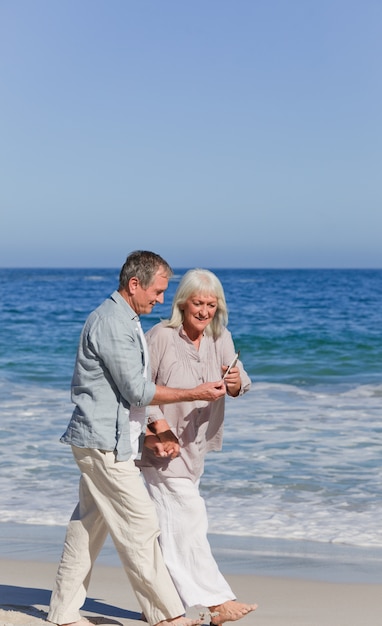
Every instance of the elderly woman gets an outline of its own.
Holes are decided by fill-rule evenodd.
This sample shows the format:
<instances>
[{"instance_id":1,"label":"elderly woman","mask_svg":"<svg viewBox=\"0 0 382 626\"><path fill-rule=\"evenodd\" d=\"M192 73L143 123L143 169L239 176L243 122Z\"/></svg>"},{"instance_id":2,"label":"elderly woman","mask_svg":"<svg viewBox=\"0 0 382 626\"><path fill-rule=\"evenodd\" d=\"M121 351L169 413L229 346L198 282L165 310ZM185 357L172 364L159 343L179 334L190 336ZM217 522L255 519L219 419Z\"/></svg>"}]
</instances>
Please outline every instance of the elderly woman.
<instances>
[{"instance_id":1,"label":"elderly woman","mask_svg":"<svg viewBox=\"0 0 382 626\"><path fill-rule=\"evenodd\" d=\"M166 564L185 607L208 607L213 625L237 620L256 608L257 605L238 602L232 590L218 568L207 538L208 523L205 504L199 493L199 484L204 468L204 458L208 451L222 449L225 396L214 402L200 401L149 407L148 426L140 465L150 494L156 506L161 530L160 542ZM235 349L231 334L226 327L228 319L227 308L223 288L215 274L205 269L192 269L184 275L174 296L171 319L156 325L146 335L151 364L153 381L157 384L175 387L192 387L203 382L214 381L222 377L235 356ZM237 362L224 379L228 395L238 397L250 388L250 380L241 363Z\"/></svg>"}]
</instances>

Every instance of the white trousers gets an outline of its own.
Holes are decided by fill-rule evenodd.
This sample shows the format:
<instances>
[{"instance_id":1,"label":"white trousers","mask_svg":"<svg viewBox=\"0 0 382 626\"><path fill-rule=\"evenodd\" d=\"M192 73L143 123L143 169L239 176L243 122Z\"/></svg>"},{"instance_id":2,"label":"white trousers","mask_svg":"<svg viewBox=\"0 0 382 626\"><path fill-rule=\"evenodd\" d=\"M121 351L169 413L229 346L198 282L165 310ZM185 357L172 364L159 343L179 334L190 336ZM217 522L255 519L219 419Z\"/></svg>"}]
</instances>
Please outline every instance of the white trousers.
<instances>
[{"instance_id":1,"label":"white trousers","mask_svg":"<svg viewBox=\"0 0 382 626\"><path fill-rule=\"evenodd\" d=\"M214 558L207 538L208 522L205 503L199 492L199 482L195 484L189 478L168 478L155 468L143 467L142 471L150 494L156 506L161 531L160 543L165 562L181 598L186 607L211 607L236 598L234 593L221 573Z\"/></svg>"},{"instance_id":2,"label":"white trousers","mask_svg":"<svg viewBox=\"0 0 382 626\"><path fill-rule=\"evenodd\" d=\"M150 624L156 624L160 621L184 614L184 608L164 563L158 540L159 526L155 510L139 471L132 460L116 463L114 453L91 449L72 447L74 456L81 472L79 502L68 525L63 551L51 599L48 620L57 624L74 622L81 618L79 611L85 600L93 566L109 531L141 608Z\"/></svg>"}]
</instances>

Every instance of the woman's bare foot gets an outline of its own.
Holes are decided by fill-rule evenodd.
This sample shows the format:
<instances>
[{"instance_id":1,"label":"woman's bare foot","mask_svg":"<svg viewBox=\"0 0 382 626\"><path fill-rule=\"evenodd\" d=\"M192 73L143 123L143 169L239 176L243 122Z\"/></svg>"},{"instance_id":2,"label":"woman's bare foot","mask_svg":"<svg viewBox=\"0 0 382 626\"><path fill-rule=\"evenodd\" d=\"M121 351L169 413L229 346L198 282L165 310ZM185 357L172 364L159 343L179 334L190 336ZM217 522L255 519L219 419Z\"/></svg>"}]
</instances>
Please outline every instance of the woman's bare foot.
<instances>
[{"instance_id":1,"label":"woman's bare foot","mask_svg":"<svg viewBox=\"0 0 382 626\"><path fill-rule=\"evenodd\" d=\"M228 621L237 621L252 611L256 610L258 604L250 604L242 603L234 600L230 600L218 605L209 607L211 614L211 624L217 626Z\"/></svg>"}]
</instances>

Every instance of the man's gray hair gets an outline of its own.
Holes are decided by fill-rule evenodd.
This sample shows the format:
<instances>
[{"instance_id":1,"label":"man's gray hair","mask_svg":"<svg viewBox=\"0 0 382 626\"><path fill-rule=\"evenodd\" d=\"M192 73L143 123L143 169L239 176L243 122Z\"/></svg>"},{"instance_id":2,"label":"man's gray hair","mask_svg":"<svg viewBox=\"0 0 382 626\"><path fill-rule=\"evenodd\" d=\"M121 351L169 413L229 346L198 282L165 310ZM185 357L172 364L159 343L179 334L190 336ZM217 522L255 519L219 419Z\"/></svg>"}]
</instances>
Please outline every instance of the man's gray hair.
<instances>
[{"instance_id":1,"label":"man's gray hair","mask_svg":"<svg viewBox=\"0 0 382 626\"><path fill-rule=\"evenodd\" d=\"M143 289L145 289L151 285L158 270L163 268L163 273L167 276L168 280L173 274L173 271L169 264L159 255L153 252L140 250L138 250L129 254L124 264L121 269L119 279L119 290L126 288L131 278L136 277L139 281Z\"/></svg>"}]
</instances>

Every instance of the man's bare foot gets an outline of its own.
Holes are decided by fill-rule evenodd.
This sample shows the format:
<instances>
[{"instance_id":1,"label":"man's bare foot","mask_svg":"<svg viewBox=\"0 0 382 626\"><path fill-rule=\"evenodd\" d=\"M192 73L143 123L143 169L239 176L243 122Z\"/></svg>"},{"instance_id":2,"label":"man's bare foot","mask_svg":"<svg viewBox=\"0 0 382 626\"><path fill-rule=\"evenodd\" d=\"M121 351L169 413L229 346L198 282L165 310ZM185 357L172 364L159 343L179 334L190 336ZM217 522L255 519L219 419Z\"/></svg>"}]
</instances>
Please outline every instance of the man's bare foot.
<instances>
[{"instance_id":1,"label":"man's bare foot","mask_svg":"<svg viewBox=\"0 0 382 626\"><path fill-rule=\"evenodd\" d=\"M154 626L199 626L202 624L202 620L198 618L199 619L188 618L181 616L179 616L179 617L159 622L160 623Z\"/></svg>"},{"instance_id":2,"label":"man's bare foot","mask_svg":"<svg viewBox=\"0 0 382 626\"><path fill-rule=\"evenodd\" d=\"M241 603L234 600L229 600L219 605L208 607L211 613L211 624L217 626L228 621L237 621L252 611L256 610L258 604L251 604Z\"/></svg>"}]
</instances>

